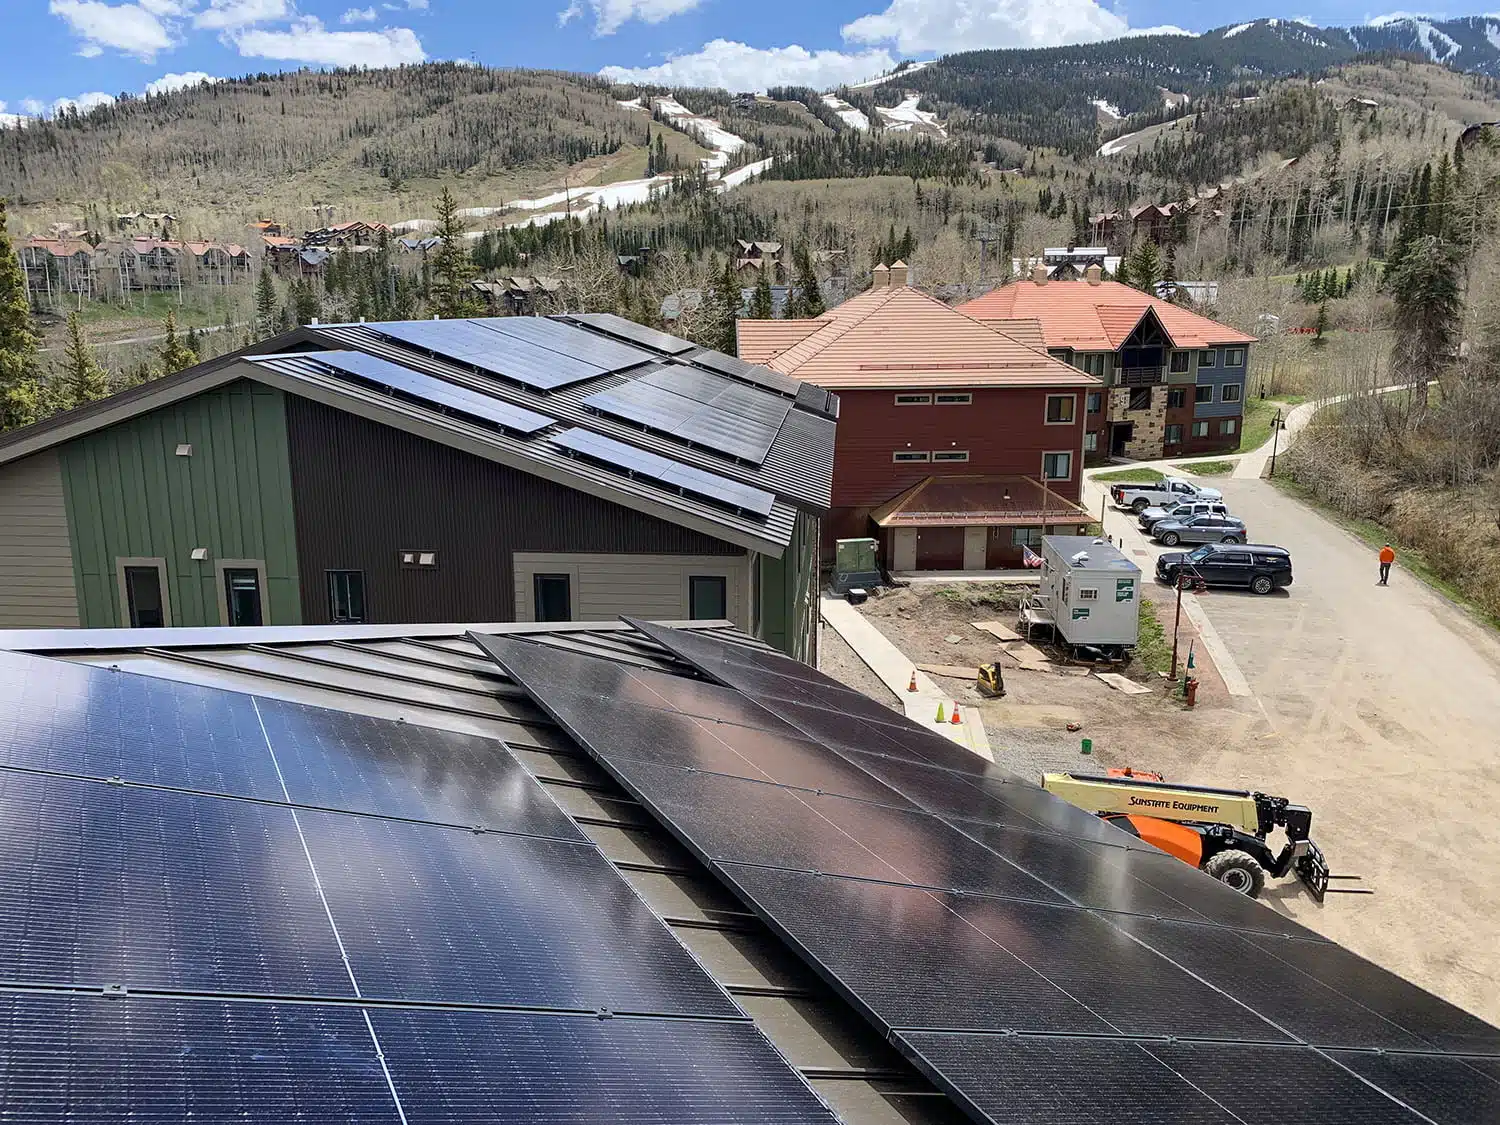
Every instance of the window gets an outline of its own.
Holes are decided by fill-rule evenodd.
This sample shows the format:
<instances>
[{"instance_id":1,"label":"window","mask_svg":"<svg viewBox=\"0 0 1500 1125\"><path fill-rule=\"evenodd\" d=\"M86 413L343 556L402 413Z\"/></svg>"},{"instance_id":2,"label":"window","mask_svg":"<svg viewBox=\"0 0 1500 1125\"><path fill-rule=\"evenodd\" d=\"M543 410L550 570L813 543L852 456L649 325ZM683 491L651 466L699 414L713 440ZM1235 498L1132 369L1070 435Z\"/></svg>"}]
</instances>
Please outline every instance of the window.
<instances>
[{"instance_id":1,"label":"window","mask_svg":"<svg viewBox=\"0 0 1500 1125\"><path fill-rule=\"evenodd\" d=\"M160 628L171 624L165 596L165 566L163 560L131 560L131 566L122 561L119 577L123 591L124 624L132 628Z\"/></svg>"},{"instance_id":2,"label":"window","mask_svg":"<svg viewBox=\"0 0 1500 1125\"><path fill-rule=\"evenodd\" d=\"M1192 423L1192 436L1197 437L1208 437L1209 425L1208 421L1196 421Z\"/></svg>"},{"instance_id":3,"label":"window","mask_svg":"<svg viewBox=\"0 0 1500 1125\"><path fill-rule=\"evenodd\" d=\"M1146 411L1151 408L1152 396L1152 388L1148 387L1130 388L1127 409L1131 411Z\"/></svg>"},{"instance_id":4,"label":"window","mask_svg":"<svg viewBox=\"0 0 1500 1125\"><path fill-rule=\"evenodd\" d=\"M1046 402L1046 424L1070 424L1075 420L1076 396L1072 395L1048 395Z\"/></svg>"},{"instance_id":5,"label":"window","mask_svg":"<svg viewBox=\"0 0 1500 1125\"><path fill-rule=\"evenodd\" d=\"M906 393L899 393L894 396L895 406L928 405L932 403L932 395L928 394Z\"/></svg>"},{"instance_id":6,"label":"window","mask_svg":"<svg viewBox=\"0 0 1500 1125\"><path fill-rule=\"evenodd\" d=\"M1225 350L1224 366L1229 367L1240 367L1244 365L1245 359L1245 349L1241 348L1230 348Z\"/></svg>"},{"instance_id":7,"label":"window","mask_svg":"<svg viewBox=\"0 0 1500 1125\"><path fill-rule=\"evenodd\" d=\"M1030 547L1035 548L1040 546L1042 541L1042 532L1040 528L1019 527L1012 530L1012 545L1018 547Z\"/></svg>"},{"instance_id":8,"label":"window","mask_svg":"<svg viewBox=\"0 0 1500 1125\"><path fill-rule=\"evenodd\" d=\"M223 577L225 601L225 623L230 626L259 626L263 624L261 583L259 570L249 567L227 567L223 567Z\"/></svg>"},{"instance_id":9,"label":"window","mask_svg":"<svg viewBox=\"0 0 1500 1125\"><path fill-rule=\"evenodd\" d=\"M1106 353L1083 354L1075 358L1075 366L1089 374L1101 378L1105 378L1107 367L1108 357Z\"/></svg>"},{"instance_id":10,"label":"window","mask_svg":"<svg viewBox=\"0 0 1500 1125\"><path fill-rule=\"evenodd\" d=\"M1172 351L1170 359L1170 372L1179 374L1188 372L1190 368L1190 353L1186 351Z\"/></svg>"},{"instance_id":11,"label":"window","mask_svg":"<svg viewBox=\"0 0 1500 1125\"><path fill-rule=\"evenodd\" d=\"M1225 436L1229 436L1237 433L1238 425L1238 419L1223 419L1220 424L1220 433Z\"/></svg>"},{"instance_id":12,"label":"window","mask_svg":"<svg viewBox=\"0 0 1500 1125\"><path fill-rule=\"evenodd\" d=\"M539 622L550 622L571 620L571 575L567 573L538 573L533 575L534 619Z\"/></svg>"},{"instance_id":13,"label":"window","mask_svg":"<svg viewBox=\"0 0 1500 1125\"><path fill-rule=\"evenodd\" d=\"M361 623L365 621L364 576L362 571L342 570L326 571L328 588L330 620L335 624L350 623Z\"/></svg>"},{"instance_id":14,"label":"window","mask_svg":"<svg viewBox=\"0 0 1500 1125\"><path fill-rule=\"evenodd\" d=\"M1186 388L1179 388L1168 389L1167 406L1168 409L1175 409L1184 407L1186 403Z\"/></svg>"},{"instance_id":15,"label":"window","mask_svg":"<svg viewBox=\"0 0 1500 1125\"><path fill-rule=\"evenodd\" d=\"M1237 402L1241 401L1242 393L1242 385L1237 383L1225 384L1221 386L1221 400L1224 402Z\"/></svg>"},{"instance_id":16,"label":"window","mask_svg":"<svg viewBox=\"0 0 1500 1125\"><path fill-rule=\"evenodd\" d=\"M1067 480L1071 478L1071 452L1056 452L1043 454L1043 480Z\"/></svg>"},{"instance_id":17,"label":"window","mask_svg":"<svg viewBox=\"0 0 1500 1125\"><path fill-rule=\"evenodd\" d=\"M718 620L727 618L727 578L723 576L704 576L697 575L689 577L689 616L691 620Z\"/></svg>"},{"instance_id":18,"label":"window","mask_svg":"<svg viewBox=\"0 0 1500 1125\"><path fill-rule=\"evenodd\" d=\"M1094 391L1087 394L1086 408L1087 413L1098 413L1102 408L1102 392Z\"/></svg>"},{"instance_id":19,"label":"window","mask_svg":"<svg viewBox=\"0 0 1500 1125\"><path fill-rule=\"evenodd\" d=\"M1213 400L1213 386L1211 385L1200 385L1195 387L1195 403L1211 403Z\"/></svg>"},{"instance_id":20,"label":"window","mask_svg":"<svg viewBox=\"0 0 1500 1125\"><path fill-rule=\"evenodd\" d=\"M893 462L928 462L931 458L930 453L925 451L911 451L897 451L893 452Z\"/></svg>"},{"instance_id":21,"label":"window","mask_svg":"<svg viewBox=\"0 0 1500 1125\"><path fill-rule=\"evenodd\" d=\"M931 457L932 462L967 462L969 458L969 452L965 450L946 450L942 451L933 451Z\"/></svg>"},{"instance_id":22,"label":"window","mask_svg":"<svg viewBox=\"0 0 1500 1125\"><path fill-rule=\"evenodd\" d=\"M1164 440L1167 445L1182 443L1183 428L1181 424L1168 424L1165 428L1165 435Z\"/></svg>"},{"instance_id":23,"label":"window","mask_svg":"<svg viewBox=\"0 0 1500 1125\"><path fill-rule=\"evenodd\" d=\"M1098 588L1088 587L1079 587L1077 593L1079 601L1098 601Z\"/></svg>"},{"instance_id":24,"label":"window","mask_svg":"<svg viewBox=\"0 0 1500 1125\"><path fill-rule=\"evenodd\" d=\"M934 395L934 401L936 405L969 405L972 401L972 394L968 392L941 392Z\"/></svg>"},{"instance_id":25,"label":"window","mask_svg":"<svg viewBox=\"0 0 1500 1125\"><path fill-rule=\"evenodd\" d=\"M1217 352L1212 349L1203 350L1198 353L1198 365L1199 369L1215 367Z\"/></svg>"},{"instance_id":26,"label":"window","mask_svg":"<svg viewBox=\"0 0 1500 1125\"><path fill-rule=\"evenodd\" d=\"M1084 433L1083 440L1083 450L1086 452L1096 452L1098 447L1098 434L1095 430Z\"/></svg>"}]
</instances>

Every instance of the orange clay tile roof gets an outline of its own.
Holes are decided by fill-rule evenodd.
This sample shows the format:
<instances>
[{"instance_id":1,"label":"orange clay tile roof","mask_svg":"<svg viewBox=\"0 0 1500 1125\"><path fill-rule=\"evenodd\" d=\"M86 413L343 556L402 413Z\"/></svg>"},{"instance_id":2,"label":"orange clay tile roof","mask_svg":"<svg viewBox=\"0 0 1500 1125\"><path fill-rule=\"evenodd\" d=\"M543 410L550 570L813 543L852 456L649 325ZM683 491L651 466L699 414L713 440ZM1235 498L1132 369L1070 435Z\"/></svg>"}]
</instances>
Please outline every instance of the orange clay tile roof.
<instances>
[{"instance_id":1,"label":"orange clay tile roof","mask_svg":"<svg viewBox=\"0 0 1500 1125\"><path fill-rule=\"evenodd\" d=\"M807 323L814 330L762 362L773 370L828 389L908 387L1056 386L1095 386L1098 380L954 309L935 298L911 286L886 286L861 294Z\"/></svg>"},{"instance_id":2,"label":"orange clay tile roof","mask_svg":"<svg viewBox=\"0 0 1500 1125\"><path fill-rule=\"evenodd\" d=\"M1249 344L1256 338L1117 282L1051 281L1044 285L1024 281L1004 286L959 307L959 311L988 323L1009 319L1034 318L1041 322L1047 347L1069 347L1081 351L1117 351L1148 309L1153 309L1174 346L1188 348L1222 344Z\"/></svg>"},{"instance_id":3,"label":"orange clay tile roof","mask_svg":"<svg viewBox=\"0 0 1500 1125\"><path fill-rule=\"evenodd\" d=\"M790 347L821 327L822 320L762 320L749 319L737 321L737 348L739 357L751 363L764 364L771 358Z\"/></svg>"},{"instance_id":4,"label":"orange clay tile roof","mask_svg":"<svg viewBox=\"0 0 1500 1125\"><path fill-rule=\"evenodd\" d=\"M1033 479L1021 476L947 475L927 477L872 512L871 517L879 527L924 526L993 526L1087 522L1090 513Z\"/></svg>"}]
</instances>

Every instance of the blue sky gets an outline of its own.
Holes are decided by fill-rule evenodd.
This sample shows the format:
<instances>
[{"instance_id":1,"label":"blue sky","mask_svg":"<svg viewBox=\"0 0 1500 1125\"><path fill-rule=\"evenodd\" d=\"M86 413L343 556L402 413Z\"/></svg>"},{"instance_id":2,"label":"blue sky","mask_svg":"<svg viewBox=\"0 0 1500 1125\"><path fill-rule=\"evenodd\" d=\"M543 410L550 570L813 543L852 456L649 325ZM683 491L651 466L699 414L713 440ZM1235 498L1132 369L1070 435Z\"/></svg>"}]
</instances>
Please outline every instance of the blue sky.
<instances>
[{"instance_id":1,"label":"blue sky","mask_svg":"<svg viewBox=\"0 0 1500 1125\"><path fill-rule=\"evenodd\" d=\"M85 107L114 94L166 89L191 82L301 66L372 65L475 57L486 65L517 65L595 71L678 84L713 84L747 90L787 81L823 87L876 75L904 57L925 58L953 50L1091 41L1164 25L1200 31L1262 16L1301 18L1327 26L1360 23L1377 13L1351 2L1291 0L1292 9L1266 8L1266 0L827 0L541 0L530 3L457 0L3 0L10 47L0 48L0 115L46 113L74 103Z\"/></svg>"}]
</instances>

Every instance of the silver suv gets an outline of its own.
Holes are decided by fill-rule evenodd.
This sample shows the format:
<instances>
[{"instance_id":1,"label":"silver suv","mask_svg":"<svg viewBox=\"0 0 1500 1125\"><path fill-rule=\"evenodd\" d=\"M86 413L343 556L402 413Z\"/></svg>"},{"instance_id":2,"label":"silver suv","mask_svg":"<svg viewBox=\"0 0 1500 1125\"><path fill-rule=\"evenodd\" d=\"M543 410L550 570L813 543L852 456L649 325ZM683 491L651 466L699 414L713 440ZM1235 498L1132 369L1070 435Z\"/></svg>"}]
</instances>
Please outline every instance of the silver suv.
<instances>
[{"instance_id":1,"label":"silver suv","mask_svg":"<svg viewBox=\"0 0 1500 1125\"><path fill-rule=\"evenodd\" d=\"M1221 501L1195 501L1173 505L1148 507L1139 514L1138 520L1141 530L1149 534L1156 523L1167 518L1182 521L1197 515L1208 515L1229 516L1228 506Z\"/></svg>"},{"instance_id":2,"label":"silver suv","mask_svg":"<svg viewBox=\"0 0 1500 1125\"><path fill-rule=\"evenodd\" d=\"M1245 543L1248 539L1248 531L1243 521L1227 515L1205 514L1190 517L1184 520L1166 519L1157 522L1151 529L1151 536L1165 546L1175 546L1181 543L1223 543L1232 544Z\"/></svg>"}]
</instances>

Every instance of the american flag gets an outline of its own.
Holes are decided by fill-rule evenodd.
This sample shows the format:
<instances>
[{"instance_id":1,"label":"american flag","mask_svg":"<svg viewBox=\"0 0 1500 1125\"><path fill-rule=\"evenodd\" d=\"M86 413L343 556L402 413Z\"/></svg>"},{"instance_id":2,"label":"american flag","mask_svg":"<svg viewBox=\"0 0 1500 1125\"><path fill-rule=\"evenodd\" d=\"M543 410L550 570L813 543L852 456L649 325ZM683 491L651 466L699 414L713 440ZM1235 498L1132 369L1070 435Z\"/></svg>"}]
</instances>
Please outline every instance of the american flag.
<instances>
[{"instance_id":1,"label":"american flag","mask_svg":"<svg viewBox=\"0 0 1500 1125\"><path fill-rule=\"evenodd\" d=\"M1023 565L1028 568L1039 568L1043 565L1043 560L1041 556L1035 552L1028 546L1023 545Z\"/></svg>"}]
</instances>

